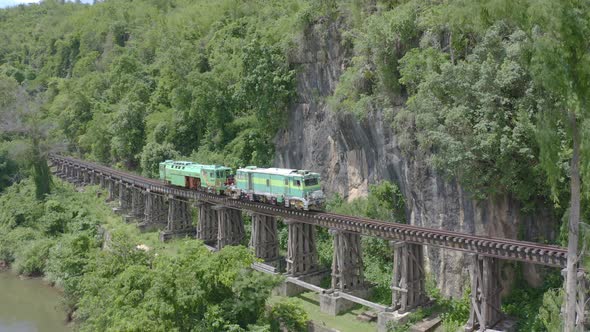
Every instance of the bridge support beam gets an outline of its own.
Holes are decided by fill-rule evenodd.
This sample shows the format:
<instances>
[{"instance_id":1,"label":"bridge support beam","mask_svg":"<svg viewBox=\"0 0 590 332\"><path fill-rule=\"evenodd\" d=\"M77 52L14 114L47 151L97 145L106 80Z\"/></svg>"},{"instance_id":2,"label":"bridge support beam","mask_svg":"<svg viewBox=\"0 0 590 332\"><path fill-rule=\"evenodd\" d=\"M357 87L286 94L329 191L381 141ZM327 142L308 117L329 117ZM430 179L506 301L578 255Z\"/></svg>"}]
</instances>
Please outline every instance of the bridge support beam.
<instances>
[{"instance_id":1,"label":"bridge support beam","mask_svg":"<svg viewBox=\"0 0 590 332\"><path fill-rule=\"evenodd\" d=\"M471 301L470 316L464 331L484 331L491 328L499 322L502 318L500 294L502 290L501 284L499 259L475 254L469 254L471 261L470 269L471 285Z\"/></svg>"},{"instance_id":2,"label":"bridge support beam","mask_svg":"<svg viewBox=\"0 0 590 332\"><path fill-rule=\"evenodd\" d=\"M63 171L64 175L65 176L61 177L67 181L71 176L71 167L69 165L65 165L64 163L63 167Z\"/></svg>"},{"instance_id":3,"label":"bridge support beam","mask_svg":"<svg viewBox=\"0 0 590 332\"><path fill-rule=\"evenodd\" d=\"M217 240L218 232L217 211L213 210L213 205L209 203L203 202L198 202L196 205L199 211L198 217L198 221L196 229L196 238L203 241L206 244L215 246Z\"/></svg>"},{"instance_id":4,"label":"bridge support beam","mask_svg":"<svg viewBox=\"0 0 590 332\"><path fill-rule=\"evenodd\" d=\"M212 209L216 211L218 224L217 227L218 231L217 238L217 250L220 250L224 247L230 245L239 245L243 239L245 234L243 221L240 210L233 209L222 206L213 206Z\"/></svg>"},{"instance_id":5,"label":"bridge support beam","mask_svg":"<svg viewBox=\"0 0 590 332\"><path fill-rule=\"evenodd\" d=\"M72 183L77 183L75 182L79 181L79 168L73 166L71 167L70 176L68 177L68 181Z\"/></svg>"},{"instance_id":6,"label":"bridge support beam","mask_svg":"<svg viewBox=\"0 0 590 332\"><path fill-rule=\"evenodd\" d=\"M314 225L297 222L290 220L286 220L288 227L288 236L287 269L286 271L287 275L295 277L304 275L316 272L318 269L318 255L316 245L316 230Z\"/></svg>"},{"instance_id":7,"label":"bridge support beam","mask_svg":"<svg viewBox=\"0 0 590 332\"><path fill-rule=\"evenodd\" d=\"M114 179L109 178L108 180L107 178L107 187L108 191L107 202L109 202L113 201L118 198L118 187Z\"/></svg>"},{"instance_id":8,"label":"bridge support beam","mask_svg":"<svg viewBox=\"0 0 590 332\"><path fill-rule=\"evenodd\" d=\"M168 218L168 209L167 203L162 195L158 195L150 192L149 189L144 193L145 205L143 220L138 226L141 231L146 231L158 229L162 229L166 227Z\"/></svg>"},{"instance_id":9,"label":"bridge support beam","mask_svg":"<svg viewBox=\"0 0 590 332\"><path fill-rule=\"evenodd\" d=\"M368 290L364 282L363 271L363 265L361 249L361 234L332 229L328 232L334 237L333 248L334 248L333 257L331 290L325 294L320 294L320 310L325 313L333 315L337 315L353 307L355 303L340 296L341 292L349 293L362 298L368 296Z\"/></svg>"},{"instance_id":10,"label":"bridge support beam","mask_svg":"<svg viewBox=\"0 0 590 332\"><path fill-rule=\"evenodd\" d=\"M90 170L88 170L88 173L90 177L89 185L93 185L97 184L97 177L95 172Z\"/></svg>"},{"instance_id":11,"label":"bridge support beam","mask_svg":"<svg viewBox=\"0 0 590 332\"><path fill-rule=\"evenodd\" d=\"M360 234L331 229L330 232L334 239L334 248L332 268L332 281L331 285L333 290L347 291L360 288L364 288L363 267L361 248L361 238Z\"/></svg>"},{"instance_id":12,"label":"bridge support beam","mask_svg":"<svg viewBox=\"0 0 590 332\"><path fill-rule=\"evenodd\" d=\"M249 245L254 251L256 257L262 259L266 262L271 262L278 263L279 255L279 242L277 228L277 222L275 217L254 213L251 214L252 224L252 230Z\"/></svg>"},{"instance_id":13,"label":"bridge support beam","mask_svg":"<svg viewBox=\"0 0 590 332\"><path fill-rule=\"evenodd\" d=\"M175 237L183 237L189 235L194 236L194 228L192 224L192 215L189 202L181 198L170 195L168 198L168 217L166 229L160 232L160 240L164 242L169 239Z\"/></svg>"},{"instance_id":14,"label":"bridge support beam","mask_svg":"<svg viewBox=\"0 0 590 332\"><path fill-rule=\"evenodd\" d=\"M120 204L119 208L115 210L122 213L124 213L130 210L132 206L132 201L130 189L124 184L123 183L119 183L119 204Z\"/></svg>"},{"instance_id":15,"label":"bridge support beam","mask_svg":"<svg viewBox=\"0 0 590 332\"><path fill-rule=\"evenodd\" d=\"M130 191L131 191L131 210L130 217L139 219L143 219L145 214L145 204L143 191L140 188L132 187Z\"/></svg>"},{"instance_id":16,"label":"bridge support beam","mask_svg":"<svg viewBox=\"0 0 590 332\"><path fill-rule=\"evenodd\" d=\"M392 284L392 307L400 313L403 313L425 303L428 299L426 295L423 246L421 245L404 242L392 242L394 261Z\"/></svg>"},{"instance_id":17,"label":"bridge support beam","mask_svg":"<svg viewBox=\"0 0 590 332\"><path fill-rule=\"evenodd\" d=\"M286 264L286 276L293 277L310 284L319 285L326 271L319 271L318 256L316 245L316 230L314 225L302 223L294 220L287 219L283 221L287 224L288 230L288 238ZM306 291L306 289L290 282L284 282L272 291L274 294L282 296L293 296Z\"/></svg>"}]
</instances>

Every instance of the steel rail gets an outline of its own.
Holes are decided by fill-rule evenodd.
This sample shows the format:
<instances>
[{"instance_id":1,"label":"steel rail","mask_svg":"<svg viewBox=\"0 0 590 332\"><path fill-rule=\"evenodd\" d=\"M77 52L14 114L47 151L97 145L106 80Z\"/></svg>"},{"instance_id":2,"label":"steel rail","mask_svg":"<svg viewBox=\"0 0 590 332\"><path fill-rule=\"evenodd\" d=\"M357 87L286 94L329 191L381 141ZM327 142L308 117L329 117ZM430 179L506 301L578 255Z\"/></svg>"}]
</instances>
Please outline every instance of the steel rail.
<instances>
[{"instance_id":1,"label":"steel rail","mask_svg":"<svg viewBox=\"0 0 590 332\"><path fill-rule=\"evenodd\" d=\"M197 200L229 207L282 218L348 232L354 232L393 241L402 241L494 257L556 267L565 267L567 258L567 249L562 247L504 238L494 238L419 226L395 223L323 212L294 210L272 205L247 201L237 200L204 192L169 186L158 180L145 178L140 176L94 163L59 155L52 154L48 157L53 163L64 164L90 172L95 173L128 186L136 187L157 194L165 195L174 199Z\"/></svg>"}]
</instances>

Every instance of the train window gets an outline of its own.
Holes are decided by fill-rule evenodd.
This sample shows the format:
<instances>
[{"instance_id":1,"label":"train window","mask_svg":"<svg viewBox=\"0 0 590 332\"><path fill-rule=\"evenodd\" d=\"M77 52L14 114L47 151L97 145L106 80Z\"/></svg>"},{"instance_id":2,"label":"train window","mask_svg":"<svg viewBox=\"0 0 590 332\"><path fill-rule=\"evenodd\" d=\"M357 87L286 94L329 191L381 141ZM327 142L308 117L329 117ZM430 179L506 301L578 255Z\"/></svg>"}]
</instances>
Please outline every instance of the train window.
<instances>
[{"instance_id":1,"label":"train window","mask_svg":"<svg viewBox=\"0 0 590 332\"><path fill-rule=\"evenodd\" d=\"M284 185L287 186L288 186L289 183L287 182L289 182L288 179L285 179L284 181Z\"/></svg>"},{"instance_id":2,"label":"train window","mask_svg":"<svg viewBox=\"0 0 590 332\"><path fill-rule=\"evenodd\" d=\"M266 179L266 186L269 187L270 185L270 180L268 179Z\"/></svg>"},{"instance_id":3,"label":"train window","mask_svg":"<svg viewBox=\"0 0 590 332\"><path fill-rule=\"evenodd\" d=\"M301 185L301 181L299 180L293 180L293 184L298 187L302 186Z\"/></svg>"},{"instance_id":4,"label":"train window","mask_svg":"<svg viewBox=\"0 0 590 332\"><path fill-rule=\"evenodd\" d=\"M316 178L309 178L311 179L306 179L304 180L305 186L313 186L318 184L318 179Z\"/></svg>"}]
</instances>

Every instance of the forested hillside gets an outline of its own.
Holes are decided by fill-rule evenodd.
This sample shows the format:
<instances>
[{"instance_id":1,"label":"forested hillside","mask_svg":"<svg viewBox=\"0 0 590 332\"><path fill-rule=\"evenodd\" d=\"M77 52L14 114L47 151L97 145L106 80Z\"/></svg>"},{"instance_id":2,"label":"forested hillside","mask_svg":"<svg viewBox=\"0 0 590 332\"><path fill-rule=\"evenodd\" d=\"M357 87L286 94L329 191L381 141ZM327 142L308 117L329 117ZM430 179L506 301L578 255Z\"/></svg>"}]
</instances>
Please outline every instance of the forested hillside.
<instances>
[{"instance_id":1,"label":"forested hillside","mask_svg":"<svg viewBox=\"0 0 590 332\"><path fill-rule=\"evenodd\" d=\"M101 162L120 162L126 167L134 169L141 167L150 175L152 163L166 156L197 154L199 158L235 165L254 164L270 164L273 151L272 139L278 127L283 124L284 110L293 95L293 69L288 64L285 51L292 46L292 38L301 23L300 17L311 5L301 1L277 2L269 7L265 2L207 1L119 1L101 3L94 6L47 1L40 5L13 8L0 11L1 33L0 60L4 93L16 94L18 84L31 96L40 100L43 116L50 124L52 144L64 143L67 150Z\"/></svg>"},{"instance_id":2,"label":"forested hillside","mask_svg":"<svg viewBox=\"0 0 590 332\"><path fill-rule=\"evenodd\" d=\"M572 247L590 241L583 226L579 241L566 233L579 221L590 218L588 187L590 180L590 115L587 104L590 93L590 5L584 0L553 1L549 0L426 1L416 0L216 0L106 0L89 5L50 0L41 3L0 10L0 190L33 176L36 198L42 202L51 188L45 156L51 150L155 176L162 159L183 158L234 167L255 164L314 169L322 174L325 189L331 197L331 210L471 233L552 243ZM517 290L508 296L504 310L520 318L522 330L550 330L560 323L554 316L560 283L557 272L519 264L504 264L504 285ZM458 297L467 292L463 254L430 251L426 257L429 270L443 294ZM377 285L377 299L386 302L390 259L384 242L364 242L368 278ZM323 234L320 251L324 266L330 263L329 236ZM447 319L452 324L465 319L460 302L444 302L461 316ZM14 216L5 218L5 228L16 228ZM37 249L47 251L50 245L41 243Z\"/></svg>"}]
</instances>

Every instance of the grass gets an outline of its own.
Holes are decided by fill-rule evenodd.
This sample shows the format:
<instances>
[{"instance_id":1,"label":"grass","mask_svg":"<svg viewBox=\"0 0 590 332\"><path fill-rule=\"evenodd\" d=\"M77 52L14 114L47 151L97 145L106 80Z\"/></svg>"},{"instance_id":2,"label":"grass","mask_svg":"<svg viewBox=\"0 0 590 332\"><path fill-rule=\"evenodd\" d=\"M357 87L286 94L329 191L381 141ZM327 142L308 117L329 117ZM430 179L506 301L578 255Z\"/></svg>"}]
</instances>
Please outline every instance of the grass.
<instances>
[{"instance_id":1,"label":"grass","mask_svg":"<svg viewBox=\"0 0 590 332\"><path fill-rule=\"evenodd\" d=\"M333 316L322 312L319 309L319 295L312 292L306 292L294 297L300 298L303 307L311 320L318 324L328 327L336 329L342 332L375 331L377 326L375 322L367 323L356 319L357 315L368 310L360 306L356 306L351 310L337 316ZM281 296L272 296L269 300L269 304L273 304L279 301L284 297Z\"/></svg>"}]
</instances>

